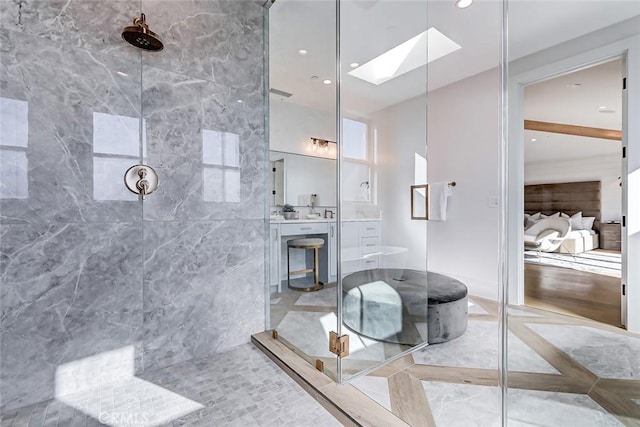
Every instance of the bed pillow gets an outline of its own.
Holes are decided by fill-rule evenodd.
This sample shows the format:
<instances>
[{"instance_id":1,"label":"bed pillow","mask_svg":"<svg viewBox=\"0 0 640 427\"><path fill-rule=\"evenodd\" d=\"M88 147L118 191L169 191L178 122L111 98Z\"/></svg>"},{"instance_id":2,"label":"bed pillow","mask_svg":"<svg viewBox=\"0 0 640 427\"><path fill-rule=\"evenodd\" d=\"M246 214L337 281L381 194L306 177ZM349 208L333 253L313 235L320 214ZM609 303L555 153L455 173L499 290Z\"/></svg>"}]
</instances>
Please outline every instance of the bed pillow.
<instances>
[{"instance_id":1,"label":"bed pillow","mask_svg":"<svg viewBox=\"0 0 640 427\"><path fill-rule=\"evenodd\" d=\"M528 228L528 222L531 216L531 215L525 213L524 216L524 225L525 229Z\"/></svg>"},{"instance_id":2,"label":"bed pillow","mask_svg":"<svg viewBox=\"0 0 640 427\"><path fill-rule=\"evenodd\" d=\"M529 228L534 225L541 220L543 219L538 217L537 217L534 215L530 215L529 217L525 219L525 230Z\"/></svg>"},{"instance_id":3,"label":"bed pillow","mask_svg":"<svg viewBox=\"0 0 640 427\"><path fill-rule=\"evenodd\" d=\"M583 217L582 220L583 228L581 229L586 230L592 230L595 219L595 217Z\"/></svg>"},{"instance_id":4,"label":"bed pillow","mask_svg":"<svg viewBox=\"0 0 640 427\"><path fill-rule=\"evenodd\" d=\"M571 225L571 229L574 230L582 230L584 226L583 223L582 211L580 211L573 215L569 218Z\"/></svg>"}]
</instances>

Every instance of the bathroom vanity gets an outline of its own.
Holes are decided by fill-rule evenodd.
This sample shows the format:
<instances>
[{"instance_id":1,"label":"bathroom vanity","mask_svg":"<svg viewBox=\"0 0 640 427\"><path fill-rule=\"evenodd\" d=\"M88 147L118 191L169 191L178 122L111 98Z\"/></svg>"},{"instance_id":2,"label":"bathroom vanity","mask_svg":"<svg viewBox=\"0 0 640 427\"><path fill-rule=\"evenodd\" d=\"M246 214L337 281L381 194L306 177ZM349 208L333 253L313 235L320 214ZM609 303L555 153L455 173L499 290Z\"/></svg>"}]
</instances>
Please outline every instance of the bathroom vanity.
<instances>
[{"instance_id":1,"label":"bathroom vanity","mask_svg":"<svg viewBox=\"0 0 640 427\"><path fill-rule=\"evenodd\" d=\"M327 283L335 282L337 278L337 224L335 219L320 219L288 220L271 220L270 227L270 280L271 292L281 292L283 283L287 278L287 240L305 237L319 237L325 239L325 244L320 251L319 267L320 275L320 282ZM368 269L378 268L379 264L380 238L380 219L353 219L342 221L342 274L344 275L357 271ZM291 270L298 270L305 264L304 251L291 251Z\"/></svg>"}]
</instances>

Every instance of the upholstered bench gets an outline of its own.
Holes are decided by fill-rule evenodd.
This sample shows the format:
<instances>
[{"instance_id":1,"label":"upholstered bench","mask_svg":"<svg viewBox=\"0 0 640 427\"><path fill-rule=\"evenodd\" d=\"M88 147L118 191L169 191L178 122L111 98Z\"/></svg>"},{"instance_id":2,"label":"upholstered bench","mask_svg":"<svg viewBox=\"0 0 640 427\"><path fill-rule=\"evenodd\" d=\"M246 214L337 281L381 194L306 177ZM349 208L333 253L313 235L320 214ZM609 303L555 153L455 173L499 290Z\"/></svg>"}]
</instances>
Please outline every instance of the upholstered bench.
<instances>
[{"instance_id":1,"label":"upholstered bench","mask_svg":"<svg viewBox=\"0 0 640 427\"><path fill-rule=\"evenodd\" d=\"M449 341L462 335L466 331L468 306L467 297L467 288L462 282L447 276L431 272L397 269L372 269L349 274L343 280L343 322L350 329L357 333L370 338L382 341L410 345L417 345L426 341L433 344Z\"/></svg>"}]
</instances>

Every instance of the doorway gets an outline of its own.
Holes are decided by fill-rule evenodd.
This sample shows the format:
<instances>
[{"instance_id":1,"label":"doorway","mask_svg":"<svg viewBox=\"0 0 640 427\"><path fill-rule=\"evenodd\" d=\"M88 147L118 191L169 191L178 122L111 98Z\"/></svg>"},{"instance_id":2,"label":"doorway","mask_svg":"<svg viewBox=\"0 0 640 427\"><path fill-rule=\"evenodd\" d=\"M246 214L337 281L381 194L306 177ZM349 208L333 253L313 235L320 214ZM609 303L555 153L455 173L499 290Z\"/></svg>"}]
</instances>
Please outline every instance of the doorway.
<instances>
[{"instance_id":1,"label":"doorway","mask_svg":"<svg viewBox=\"0 0 640 427\"><path fill-rule=\"evenodd\" d=\"M622 92L623 58L612 60L528 85L524 88L524 247L524 301L527 306L573 316L583 317L616 326L622 326L621 300L622 248L621 242L622 202Z\"/></svg>"}]
</instances>

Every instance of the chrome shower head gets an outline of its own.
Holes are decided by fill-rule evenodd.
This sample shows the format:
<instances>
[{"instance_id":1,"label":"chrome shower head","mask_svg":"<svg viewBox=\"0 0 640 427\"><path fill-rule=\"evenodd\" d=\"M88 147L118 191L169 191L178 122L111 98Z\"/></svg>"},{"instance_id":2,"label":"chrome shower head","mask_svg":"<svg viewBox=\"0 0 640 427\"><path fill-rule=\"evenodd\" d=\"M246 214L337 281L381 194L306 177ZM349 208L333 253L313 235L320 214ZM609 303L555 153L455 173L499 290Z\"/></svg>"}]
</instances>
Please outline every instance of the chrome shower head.
<instances>
[{"instance_id":1,"label":"chrome shower head","mask_svg":"<svg viewBox=\"0 0 640 427\"><path fill-rule=\"evenodd\" d=\"M122 33L122 38L133 46L149 51L161 51L163 48L163 44L158 35L150 30L143 13L140 17L133 20L133 26L125 27Z\"/></svg>"}]
</instances>

